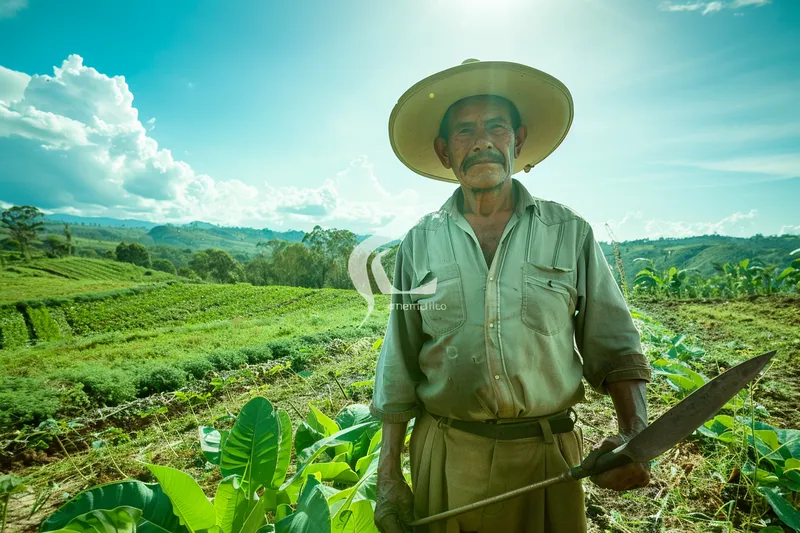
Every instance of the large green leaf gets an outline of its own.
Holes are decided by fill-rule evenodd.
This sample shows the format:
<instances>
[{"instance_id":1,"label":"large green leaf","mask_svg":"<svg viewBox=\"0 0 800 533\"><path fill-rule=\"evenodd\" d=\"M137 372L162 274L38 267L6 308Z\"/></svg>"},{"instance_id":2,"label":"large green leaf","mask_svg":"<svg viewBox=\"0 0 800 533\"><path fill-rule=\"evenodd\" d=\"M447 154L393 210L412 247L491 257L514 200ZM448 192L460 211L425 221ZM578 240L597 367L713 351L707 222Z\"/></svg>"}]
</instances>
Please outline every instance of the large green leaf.
<instances>
[{"instance_id":1,"label":"large green leaf","mask_svg":"<svg viewBox=\"0 0 800 533\"><path fill-rule=\"evenodd\" d=\"M379 456L376 455L366 470L364 474L354 486L339 492L328 500L332 504L337 501L344 499L345 501L341 509L346 510L350 508L356 501L365 500L375 500L376 493L377 469L379 462Z\"/></svg>"},{"instance_id":2,"label":"large green leaf","mask_svg":"<svg viewBox=\"0 0 800 533\"><path fill-rule=\"evenodd\" d=\"M373 422L378 421L371 414L367 405L361 404L352 404L343 408L336 417L335 421L339 428L344 429L366 422Z\"/></svg>"},{"instance_id":3,"label":"large green leaf","mask_svg":"<svg viewBox=\"0 0 800 533\"><path fill-rule=\"evenodd\" d=\"M202 453L208 462L216 465L220 464L221 446L223 441L228 432L227 430L218 430L212 427L200 426L198 429Z\"/></svg>"},{"instance_id":4,"label":"large green leaf","mask_svg":"<svg viewBox=\"0 0 800 533\"><path fill-rule=\"evenodd\" d=\"M351 505L346 509L343 508L344 500L331 505L331 512L333 515L332 522L332 533L377 533L378 531L374 521L374 512L372 504L369 500L358 500Z\"/></svg>"},{"instance_id":5,"label":"large green leaf","mask_svg":"<svg viewBox=\"0 0 800 533\"><path fill-rule=\"evenodd\" d=\"M214 507L195 480L187 474L179 470L164 466L148 464L148 468L157 479L167 495L173 503L174 511L182 523L192 532L210 529L216 525L216 512Z\"/></svg>"},{"instance_id":6,"label":"large green leaf","mask_svg":"<svg viewBox=\"0 0 800 533\"><path fill-rule=\"evenodd\" d=\"M270 489L277 490L285 479L291 459L292 449L292 428L291 421L288 414L284 411L278 409L278 413L280 432L280 439L276 467Z\"/></svg>"},{"instance_id":7,"label":"large green leaf","mask_svg":"<svg viewBox=\"0 0 800 533\"><path fill-rule=\"evenodd\" d=\"M702 375L694 371L684 364L676 361L669 361L665 359L660 359L652 363L653 369L655 374L665 376L672 388L679 392L682 396L690 393L704 385L708 380Z\"/></svg>"},{"instance_id":8,"label":"large green leaf","mask_svg":"<svg viewBox=\"0 0 800 533\"><path fill-rule=\"evenodd\" d=\"M301 422L296 431L294 440L295 452L298 454L307 448L311 446L316 442L325 438L325 435L324 435L313 428L306 422Z\"/></svg>"},{"instance_id":9,"label":"large green leaf","mask_svg":"<svg viewBox=\"0 0 800 533\"><path fill-rule=\"evenodd\" d=\"M296 473L279 488L284 489L290 485L298 478L302 477L304 469L317 457L322 453L331 448L345 444L350 444L360 438L362 434L371 427L375 427L373 423L363 423L341 431L317 442L313 445L307 448L297 455L297 459L298 467Z\"/></svg>"},{"instance_id":10,"label":"large green leaf","mask_svg":"<svg viewBox=\"0 0 800 533\"><path fill-rule=\"evenodd\" d=\"M331 533L331 519L328 504L322 492L319 488L320 482L312 476L307 479L302 491L298 502L297 509L294 513L279 521L275 526L275 533Z\"/></svg>"},{"instance_id":11,"label":"large green leaf","mask_svg":"<svg viewBox=\"0 0 800 533\"><path fill-rule=\"evenodd\" d=\"M308 403L310 410L307 419L308 424L315 430L327 437L339 432L341 428L331 419L312 404Z\"/></svg>"},{"instance_id":12,"label":"large green leaf","mask_svg":"<svg viewBox=\"0 0 800 533\"><path fill-rule=\"evenodd\" d=\"M298 499L300 491L308 476L313 475L321 481L335 481L345 483L353 484L358 482L359 476L350 467L346 462L327 462L325 463L314 463L305 468L301 476L285 489L292 503L295 503Z\"/></svg>"},{"instance_id":13,"label":"large green leaf","mask_svg":"<svg viewBox=\"0 0 800 533\"><path fill-rule=\"evenodd\" d=\"M213 503L216 513L216 522L223 533L237 533L241 528L247 515L248 503L252 500L248 500L246 492L241 488L239 476L234 475L224 479L219 483Z\"/></svg>"},{"instance_id":14,"label":"large green leaf","mask_svg":"<svg viewBox=\"0 0 800 533\"><path fill-rule=\"evenodd\" d=\"M796 531L800 531L800 513L783 497L778 489L773 487L758 487L758 489L766 498L776 515L788 526Z\"/></svg>"},{"instance_id":15,"label":"large green leaf","mask_svg":"<svg viewBox=\"0 0 800 533\"><path fill-rule=\"evenodd\" d=\"M53 531L64 528L73 518L95 510L111 510L123 506L129 506L141 510L142 514L137 523L137 533L183 533L187 531L173 511L173 506L171 501L158 484L146 484L139 481L130 480L101 485L79 494L61 507L44 521L40 528L41 532Z\"/></svg>"},{"instance_id":16,"label":"large green leaf","mask_svg":"<svg viewBox=\"0 0 800 533\"><path fill-rule=\"evenodd\" d=\"M272 405L266 398L256 397L243 406L229 435L222 450L220 464L223 476L239 475L250 500L261 487L271 486L276 473L281 435L281 425Z\"/></svg>"},{"instance_id":17,"label":"large green leaf","mask_svg":"<svg viewBox=\"0 0 800 533\"><path fill-rule=\"evenodd\" d=\"M56 531L55 533L136 533L137 530L136 523L141 518L142 510L127 506L121 506L111 510L94 510L74 518L62 529Z\"/></svg>"},{"instance_id":18,"label":"large green leaf","mask_svg":"<svg viewBox=\"0 0 800 533\"><path fill-rule=\"evenodd\" d=\"M241 528L237 533L256 533L260 528L266 524L266 518L265 514L268 500L266 498L262 498L252 506Z\"/></svg>"}]
</instances>

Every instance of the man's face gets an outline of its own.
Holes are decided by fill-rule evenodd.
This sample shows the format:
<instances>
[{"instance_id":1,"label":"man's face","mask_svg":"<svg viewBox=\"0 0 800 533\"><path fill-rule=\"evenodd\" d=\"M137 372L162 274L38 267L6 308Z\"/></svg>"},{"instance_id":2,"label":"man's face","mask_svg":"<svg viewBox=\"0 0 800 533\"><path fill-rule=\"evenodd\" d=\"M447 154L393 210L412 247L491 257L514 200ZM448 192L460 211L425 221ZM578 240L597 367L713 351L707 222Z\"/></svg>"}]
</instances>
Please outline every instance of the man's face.
<instances>
[{"instance_id":1,"label":"man's face","mask_svg":"<svg viewBox=\"0 0 800 533\"><path fill-rule=\"evenodd\" d=\"M447 125L448 139L437 138L434 145L436 152L445 168L451 168L461 184L473 188L489 188L498 185L513 173L514 158L518 155L526 136L526 129L524 125L514 131L509 107L506 102L480 97L476 97L457 104L451 111Z\"/></svg>"}]
</instances>

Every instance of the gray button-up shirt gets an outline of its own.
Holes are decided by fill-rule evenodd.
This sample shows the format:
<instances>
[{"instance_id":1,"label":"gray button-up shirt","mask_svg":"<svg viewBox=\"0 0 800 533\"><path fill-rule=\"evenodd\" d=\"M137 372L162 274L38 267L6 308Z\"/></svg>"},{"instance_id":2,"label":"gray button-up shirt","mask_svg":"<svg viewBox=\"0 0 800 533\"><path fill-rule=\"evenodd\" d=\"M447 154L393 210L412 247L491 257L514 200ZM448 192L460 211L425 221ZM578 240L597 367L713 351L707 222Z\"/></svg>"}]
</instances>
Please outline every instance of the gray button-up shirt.
<instances>
[{"instance_id":1,"label":"gray button-up shirt","mask_svg":"<svg viewBox=\"0 0 800 533\"><path fill-rule=\"evenodd\" d=\"M488 268L475 233L459 210L460 186L439 210L424 216L407 234L398 249L393 286L406 292L437 280L434 293L393 294L388 327L379 356L371 411L373 415L391 423L413 419L423 408L435 414L465 420L477 420L543 416L566 409L584 398L583 377L597 391L604 392L606 382L628 379L650 379L650 367L641 350L639 337L624 299L588 223L564 205L532 197L519 181L512 178L517 195L515 210L505 228L491 264Z\"/></svg>"}]
</instances>

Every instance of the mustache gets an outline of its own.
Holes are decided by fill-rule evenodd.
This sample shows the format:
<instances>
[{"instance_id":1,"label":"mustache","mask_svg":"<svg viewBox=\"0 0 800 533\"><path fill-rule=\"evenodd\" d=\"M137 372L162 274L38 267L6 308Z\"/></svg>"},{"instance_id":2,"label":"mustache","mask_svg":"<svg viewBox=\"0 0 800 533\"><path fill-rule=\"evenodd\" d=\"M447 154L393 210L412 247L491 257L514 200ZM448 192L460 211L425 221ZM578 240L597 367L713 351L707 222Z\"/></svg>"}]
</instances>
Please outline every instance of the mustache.
<instances>
[{"instance_id":1,"label":"mustache","mask_svg":"<svg viewBox=\"0 0 800 533\"><path fill-rule=\"evenodd\" d=\"M501 154L497 152L485 152L481 153L478 153L467 156L462 163L462 173L470 166L471 166L480 160L484 160L501 164L505 165L505 160Z\"/></svg>"}]
</instances>

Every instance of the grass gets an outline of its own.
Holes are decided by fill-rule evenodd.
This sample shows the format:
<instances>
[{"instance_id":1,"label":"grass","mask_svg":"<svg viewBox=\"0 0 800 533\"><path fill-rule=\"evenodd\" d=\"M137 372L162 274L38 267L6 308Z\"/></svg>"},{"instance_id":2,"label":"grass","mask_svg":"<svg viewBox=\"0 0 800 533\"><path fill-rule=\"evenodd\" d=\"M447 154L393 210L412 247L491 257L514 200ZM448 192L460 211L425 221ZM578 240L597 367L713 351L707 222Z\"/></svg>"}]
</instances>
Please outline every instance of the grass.
<instances>
[{"instance_id":1,"label":"grass","mask_svg":"<svg viewBox=\"0 0 800 533\"><path fill-rule=\"evenodd\" d=\"M68 434L65 444L75 465L68 461L55 443L30 440L27 449L11 458L0 458L9 470L27 479L29 491L13 498L10 508L11 531L34 531L38 523L60 503L60 493L74 494L90 486L128 476L148 480L149 474L140 463L153 462L187 470L208 490L218 482L216 471L207 468L197 445L196 426L237 411L251 396L261 394L291 415L295 429L310 400L330 416L350 401L368 402L372 388L349 386L373 378L377 353L372 344L385 330L388 298L378 295L376 308L363 330L356 330L367 308L356 292L239 286L179 286L120 296L110 300L89 298L75 305L107 325L71 337L26 348L0 351L0 378L38 380L64 394L76 394L62 378L71 372L84 373L90 364L132 376L149 364L166 363L177 367L189 360L218 357L220 353L245 355L268 343L276 343L270 360L244 366L242 359L230 370L215 368L212 375L189 383L183 390L210 394L190 408L173 394L165 391L114 408L74 411L66 417L90 416L83 429ZM773 517L763 500L750 497L747 478L735 474L748 452L745 443L726 445L705 439L689 438L653 463L651 487L618 495L585 483L590 532L720 532L757 531ZM766 378L754 389L755 397L773 416L765 421L781 427L800 427L797 406L798 384L797 358L800 354L800 297L764 297L738 301L680 302L637 302L635 308L651 318L638 324L658 335L690 334L686 342L706 350L701 369L709 377L749 357L774 348L780 352ZM616 430L611 400L588 391L586 401L576 407L586 436L586 450ZM657 377L649 387L649 415L653 420L674 403L674 395L663 380ZM37 490L55 484L59 487L46 506L31 517L26 516ZM166 405L169 414L142 419L135 412ZM118 428L119 434L102 446L92 447L102 431ZM209 381L214 376L230 378L230 387L215 392ZM661 356L658 346L644 343L650 361ZM10 441L21 436L0 436L0 449ZM160 305L163 313L154 321L146 320ZM205 302L205 311L190 306L197 300ZM299 352L303 368L292 368ZM184 291L169 298L170 290ZM269 300L274 306L257 306ZM336 381L345 387L346 399ZM169 302L183 302L172 309Z\"/></svg>"},{"instance_id":2,"label":"grass","mask_svg":"<svg viewBox=\"0 0 800 533\"><path fill-rule=\"evenodd\" d=\"M44 298L54 298L122 289L140 285L164 282L175 278L175 276L125 263L107 260L71 257L60 259L40 259L25 263L10 263L0 273L0 284L4 288L0 292L0 305L12 303L23 300L32 300Z\"/></svg>"}]
</instances>

